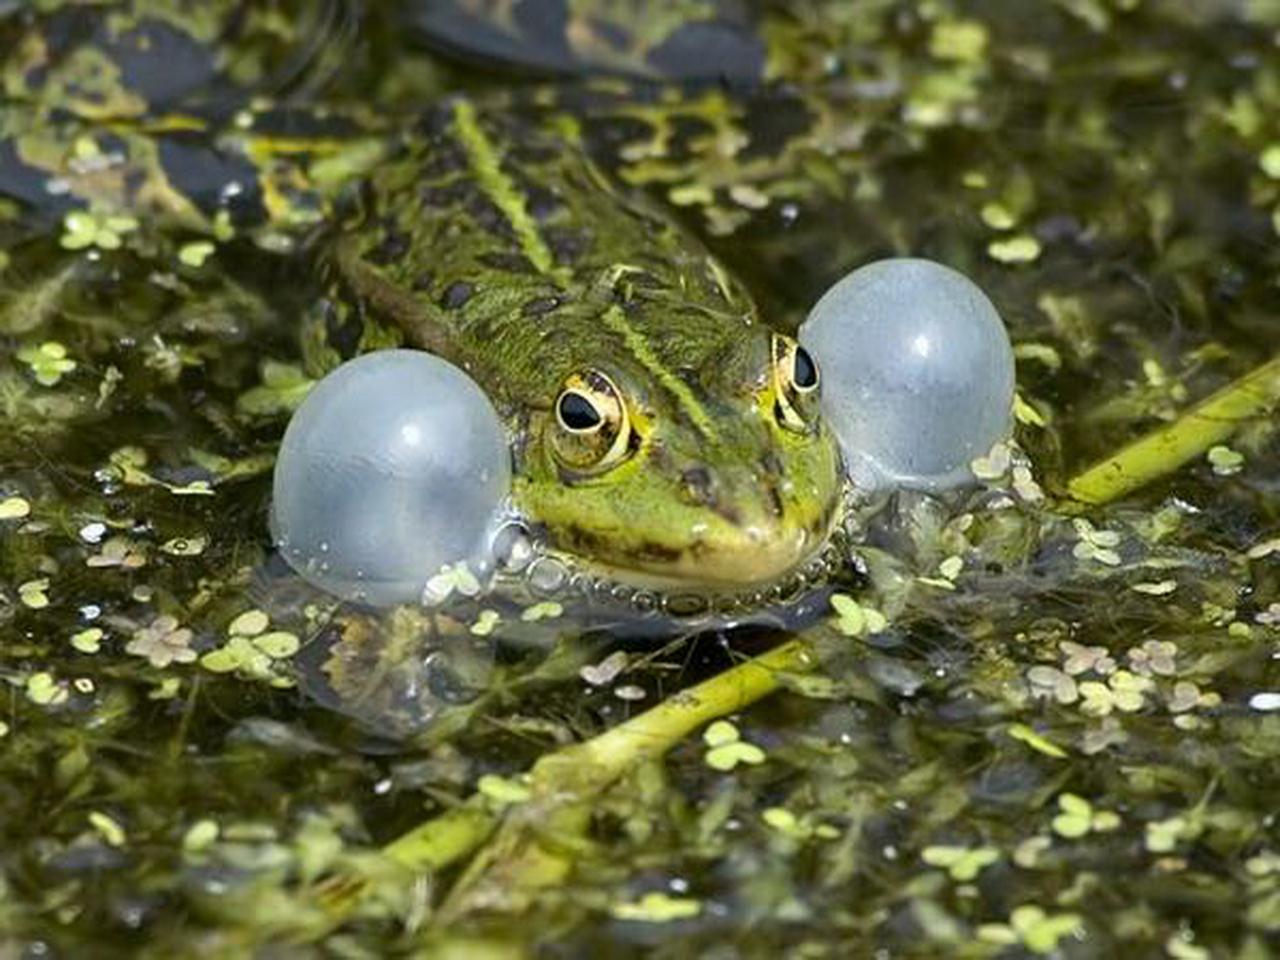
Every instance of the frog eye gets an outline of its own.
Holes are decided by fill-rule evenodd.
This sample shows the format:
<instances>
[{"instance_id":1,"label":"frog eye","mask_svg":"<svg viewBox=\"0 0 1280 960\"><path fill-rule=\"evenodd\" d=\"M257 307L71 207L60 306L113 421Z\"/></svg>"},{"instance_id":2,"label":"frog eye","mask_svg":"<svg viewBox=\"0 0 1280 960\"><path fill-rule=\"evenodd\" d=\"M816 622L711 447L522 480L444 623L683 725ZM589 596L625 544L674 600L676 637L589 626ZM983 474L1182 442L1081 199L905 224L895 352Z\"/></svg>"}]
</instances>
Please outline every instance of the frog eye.
<instances>
[{"instance_id":1,"label":"frog eye","mask_svg":"<svg viewBox=\"0 0 1280 960\"><path fill-rule=\"evenodd\" d=\"M820 381L818 369L815 360L804 347L797 344L791 354L791 382L797 392L803 394L810 393L818 388Z\"/></svg>"},{"instance_id":2,"label":"frog eye","mask_svg":"<svg viewBox=\"0 0 1280 960\"><path fill-rule=\"evenodd\" d=\"M568 389L558 397L556 409L557 419L562 429L575 434L591 433L600 430L604 423L604 417L590 396L575 389Z\"/></svg>"},{"instance_id":3,"label":"frog eye","mask_svg":"<svg viewBox=\"0 0 1280 960\"><path fill-rule=\"evenodd\" d=\"M773 339L773 376L775 392L775 415L780 424L787 429L803 433L810 430L818 414L817 396L821 379L816 361L806 349L790 337L775 335Z\"/></svg>"},{"instance_id":4,"label":"frog eye","mask_svg":"<svg viewBox=\"0 0 1280 960\"><path fill-rule=\"evenodd\" d=\"M596 471L609 468L624 459L630 450L631 430L627 409L619 389L605 374L593 370L571 375L565 382L554 404L555 426L551 442L557 458L567 467L581 471Z\"/></svg>"}]
</instances>

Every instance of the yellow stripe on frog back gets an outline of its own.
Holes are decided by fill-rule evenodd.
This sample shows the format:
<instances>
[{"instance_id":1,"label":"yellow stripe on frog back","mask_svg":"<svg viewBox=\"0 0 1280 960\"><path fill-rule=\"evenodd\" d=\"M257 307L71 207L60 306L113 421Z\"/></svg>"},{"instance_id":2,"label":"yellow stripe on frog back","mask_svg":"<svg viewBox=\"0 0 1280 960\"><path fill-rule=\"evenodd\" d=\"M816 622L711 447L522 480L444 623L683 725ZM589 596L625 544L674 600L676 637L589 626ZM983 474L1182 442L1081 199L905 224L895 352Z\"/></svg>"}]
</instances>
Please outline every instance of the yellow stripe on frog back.
<instances>
[{"instance_id":1,"label":"yellow stripe on frog back","mask_svg":"<svg viewBox=\"0 0 1280 960\"><path fill-rule=\"evenodd\" d=\"M566 280L566 271L555 266L552 253L528 209L525 196L501 166L501 158L498 150L482 129L472 102L464 99L457 102L454 109L455 129L459 141L465 152L480 189L504 214L513 228L523 253L538 271L562 283Z\"/></svg>"},{"instance_id":2,"label":"yellow stripe on frog back","mask_svg":"<svg viewBox=\"0 0 1280 960\"><path fill-rule=\"evenodd\" d=\"M603 324L607 329L621 337L625 346L636 359L674 398L698 430L709 440L717 440L717 435L712 419L686 383L664 365L653 352L644 336L628 323L623 309L614 303L601 316Z\"/></svg>"}]
</instances>

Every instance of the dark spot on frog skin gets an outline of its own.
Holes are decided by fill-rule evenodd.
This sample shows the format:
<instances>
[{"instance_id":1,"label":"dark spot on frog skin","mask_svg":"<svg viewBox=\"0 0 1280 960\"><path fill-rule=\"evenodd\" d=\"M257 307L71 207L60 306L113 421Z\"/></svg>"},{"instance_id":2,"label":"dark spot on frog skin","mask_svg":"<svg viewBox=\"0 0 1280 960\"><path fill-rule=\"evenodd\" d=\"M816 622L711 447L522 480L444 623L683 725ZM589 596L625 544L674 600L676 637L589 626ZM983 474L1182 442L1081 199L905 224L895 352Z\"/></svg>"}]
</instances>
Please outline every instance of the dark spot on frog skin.
<instances>
[{"instance_id":1,"label":"dark spot on frog skin","mask_svg":"<svg viewBox=\"0 0 1280 960\"><path fill-rule=\"evenodd\" d=\"M522 315L526 317L535 317L547 314L559 307L561 302L558 297L551 296L532 299L522 305Z\"/></svg>"},{"instance_id":2,"label":"dark spot on frog skin","mask_svg":"<svg viewBox=\"0 0 1280 960\"><path fill-rule=\"evenodd\" d=\"M568 265L574 264L590 246L590 237L584 229L567 227L547 227L541 232L557 263Z\"/></svg>"},{"instance_id":3,"label":"dark spot on frog skin","mask_svg":"<svg viewBox=\"0 0 1280 960\"><path fill-rule=\"evenodd\" d=\"M503 252L493 252L480 255L477 259L483 264L497 270L509 273L528 274L536 274L537 270L531 262L524 256L520 254Z\"/></svg>"},{"instance_id":4,"label":"dark spot on frog skin","mask_svg":"<svg viewBox=\"0 0 1280 960\"><path fill-rule=\"evenodd\" d=\"M447 287L441 299L441 305L447 309L459 309L465 305L475 292L474 285L465 281L456 281Z\"/></svg>"},{"instance_id":5,"label":"dark spot on frog skin","mask_svg":"<svg viewBox=\"0 0 1280 960\"><path fill-rule=\"evenodd\" d=\"M438 186L430 184L425 184L419 188L418 192L421 205L423 209L448 210L460 204L468 194L468 187L462 183L454 183L446 186Z\"/></svg>"},{"instance_id":6,"label":"dark spot on frog skin","mask_svg":"<svg viewBox=\"0 0 1280 960\"><path fill-rule=\"evenodd\" d=\"M535 134L524 125L510 124L511 129L501 138L511 142L503 161L503 169L523 190L527 185L521 172L534 168L555 163L562 157L564 150L564 143L549 143L544 139L537 139Z\"/></svg>"},{"instance_id":7,"label":"dark spot on frog skin","mask_svg":"<svg viewBox=\"0 0 1280 960\"><path fill-rule=\"evenodd\" d=\"M413 161L421 178L429 182L445 180L468 169L468 162L465 150L451 136L432 137L426 150L415 151Z\"/></svg>"},{"instance_id":8,"label":"dark spot on frog skin","mask_svg":"<svg viewBox=\"0 0 1280 960\"><path fill-rule=\"evenodd\" d=\"M433 105L422 113L416 126L416 131L425 137L433 139L440 138L447 139L448 135L454 124L454 106L450 99L446 98Z\"/></svg>"},{"instance_id":9,"label":"dark spot on frog skin","mask_svg":"<svg viewBox=\"0 0 1280 960\"><path fill-rule=\"evenodd\" d=\"M465 205L466 211L482 230L514 241L516 237L515 232L509 220L499 207L479 190L474 184L468 184L469 190Z\"/></svg>"},{"instance_id":10,"label":"dark spot on frog skin","mask_svg":"<svg viewBox=\"0 0 1280 960\"><path fill-rule=\"evenodd\" d=\"M381 240L365 254L365 258L371 263L378 265L384 265L395 262L402 258L412 245L409 236L393 226L387 226Z\"/></svg>"},{"instance_id":11,"label":"dark spot on frog skin","mask_svg":"<svg viewBox=\"0 0 1280 960\"><path fill-rule=\"evenodd\" d=\"M562 204L558 197L551 191L543 187L530 184L524 188L528 212L539 223L545 222L562 209Z\"/></svg>"}]
</instances>

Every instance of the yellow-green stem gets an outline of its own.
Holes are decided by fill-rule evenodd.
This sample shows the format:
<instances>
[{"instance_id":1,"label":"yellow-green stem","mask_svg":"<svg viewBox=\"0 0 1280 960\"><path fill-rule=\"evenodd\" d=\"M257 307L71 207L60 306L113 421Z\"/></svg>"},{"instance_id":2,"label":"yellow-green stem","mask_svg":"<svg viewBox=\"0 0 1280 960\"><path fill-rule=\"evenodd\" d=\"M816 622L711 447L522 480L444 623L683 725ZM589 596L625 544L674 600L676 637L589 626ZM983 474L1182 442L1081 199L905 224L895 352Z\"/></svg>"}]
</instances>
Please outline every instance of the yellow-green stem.
<instances>
[{"instance_id":1,"label":"yellow-green stem","mask_svg":"<svg viewBox=\"0 0 1280 960\"><path fill-rule=\"evenodd\" d=\"M496 817L477 800L462 805L421 824L386 845L383 849L385 855L400 864L415 870L438 869L463 857L486 839L496 825Z\"/></svg>"},{"instance_id":2,"label":"yellow-green stem","mask_svg":"<svg viewBox=\"0 0 1280 960\"><path fill-rule=\"evenodd\" d=\"M806 672L818 662L804 642L793 639L674 696L655 707L587 741L557 750L540 758L531 772L535 797L550 797L550 803L579 803L607 787L644 759L659 757L700 726L750 705L778 688L780 674ZM468 856L490 838L502 818L477 795L466 803L421 824L384 846L383 853L398 864L413 871L439 870ZM323 896L332 924L340 924L366 890L366 882L355 876L331 878Z\"/></svg>"},{"instance_id":3,"label":"yellow-green stem","mask_svg":"<svg viewBox=\"0 0 1280 960\"><path fill-rule=\"evenodd\" d=\"M1072 498L1086 504L1099 505L1121 497L1173 471L1229 438L1243 423L1271 413L1280 401L1280 355L1208 397L1171 423L1144 436L1088 468L1069 482L1067 490Z\"/></svg>"}]
</instances>

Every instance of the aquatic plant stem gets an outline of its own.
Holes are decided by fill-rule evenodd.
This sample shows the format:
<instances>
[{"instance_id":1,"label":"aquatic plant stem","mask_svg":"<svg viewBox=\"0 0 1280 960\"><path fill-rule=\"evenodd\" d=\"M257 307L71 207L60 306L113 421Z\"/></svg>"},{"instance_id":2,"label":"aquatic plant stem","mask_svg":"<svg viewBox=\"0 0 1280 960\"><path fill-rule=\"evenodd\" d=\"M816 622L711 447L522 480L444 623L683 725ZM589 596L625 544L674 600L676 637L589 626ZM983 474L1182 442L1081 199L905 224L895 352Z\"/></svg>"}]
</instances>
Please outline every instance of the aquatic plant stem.
<instances>
[{"instance_id":1,"label":"aquatic plant stem","mask_svg":"<svg viewBox=\"0 0 1280 960\"><path fill-rule=\"evenodd\" d=\"M590 772L585 782L580 771L575 777L581 786L605 787L640 762L660 756L702 725L748 706L779 687L779 674L805 672L814 668L818 662L809 644L800 639L792 639L765 653L741 663L720 674L678 694L594 738L548 755L535 765L532 772L536 791L550 788L547 778L560 782L564 774L575 769Z\"/></svg>"},{"instance_id":2,"label":"aquatic plant stem","mask_svg":"<svg viewBox=\"0 0 1280 960\"><path fill-rule=\"evenodd\" d=\"M779 688L781 674L808 671L819 662L807 642L796 638L669 698L653 708L586 741L547 754L535 763L529 774L530 799L508 809L494 835L455 884L440 909L438 919L444 923L475 908L524 909L537 891L558 885L571 871L577 850L590 825L594 799L645 762L659 758L701 726L743 708ZM441 847L433 845L427 849L438 857Z\"/></svg>"},{"instance_id":3,"label":"aquatic plant stem","mask_svg":"<svg viewBox=\"0 0 1280 960\"><path fill-rule=\"evenodd\" d=\"M412 829L384 847L382 852L397 863L414 870L439 869L463 857L485 840L497 825L496 817L477 800L473 799Z\"/></svg>"},{"instance_id":4,"label":"aquatic plant stem","mask_svg":"<svg viewBox=\"0 0 1280 960\"><path fill-rule=\"evenodd\" d=\"M413 872L437 871L463 859L488 842L489 856L479 855L456 885L444 910L461 913L467 892L481 885L487 867L501 859L509 865L504 876L520 878L525 888L553 882L569 864L567 860L527 842L527 836L559 828L579 833L588 825L591 800L644 761L658 758L704 724L744 708L777 690L783 674L807 672L819 663L807 642L794 638L761 655L745 661L584 742L553 751L537 761L529 772L530 800L500 810L478 793L462 804L411 829L383 847L384 857ZM316 891L333 925L340 924L366 890L366 884L356 876L333 877Z\"/></svg>"},{"instance_id":5,"label":"aquatic plant stem","mask_svg":"<svg viewBox=\"0 0 1280 960\"><path fill-rule=\"evenodd\" d=\"M795 638L759 656L746 661L667 700L589 740L544 755L530 771L533 804L564 796L567 788L580 799L605 788L644 760L659 757L702 725L746 707L779 688L779 674L805 672L818 663L807 643ZM383 852L405 866L437 869L463 857L486 839L499 818L479 804L468 803L418 826L385 846Z\"/></svg>"},{"instance_id":6,"label":"aquatic plant stem","mask_svg":"<svg viewBox=\"0 0 1280 960\"><path fill-rule=\"evenodd\" d=\"M1280 355L1269 361L1215 393L1170 423L1127 445L1115 453L1094 464L1071 480L1066 489L1071 498L1086 504L1099 505L1121 497L1173 471L1229 438L1242 424L1273 412L1280 403Z\"/></svg>"}]
</instances>

